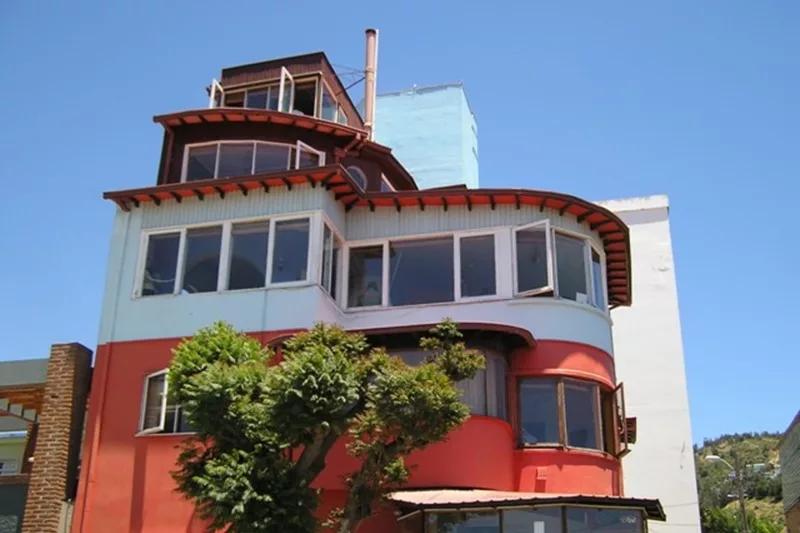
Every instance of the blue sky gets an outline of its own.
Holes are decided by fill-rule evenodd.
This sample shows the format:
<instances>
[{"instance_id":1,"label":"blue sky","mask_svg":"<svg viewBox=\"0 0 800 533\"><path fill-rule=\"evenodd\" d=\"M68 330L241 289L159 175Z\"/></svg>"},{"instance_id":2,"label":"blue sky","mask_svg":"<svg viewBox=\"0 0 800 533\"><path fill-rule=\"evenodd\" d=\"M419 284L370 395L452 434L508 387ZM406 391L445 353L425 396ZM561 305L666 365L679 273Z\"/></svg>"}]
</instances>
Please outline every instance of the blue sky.
<instances>
[{"instance_id":1,"label":"blue sky","mask_svg":"<svg viewBox=\"0 0 800 533\"><path fill-rule=\"evenodd\" d=\"M168 1L113 2L90 0L78 2L3 2L0 6L1 177L4 188L0 220L5 231L0 243L0 360L45 357L50 343L75 341L95 347L113 206L100 198L103 191L155 184L162 134L152 115L205 105L204 87L225 66L324 49L334 64L357 68L363 64L363 29L370 26L380 28L379 91L463 80L479 123L481 185L491 187L526 187L562 191L593 199L669 194L695 441L736 431L784 430L799 407L800 357L795 342L800 316L792 298L798 284L797 203L800 174L800 3L795 1L679 0L656 2L500 2L467 4L461 1L345 2L242 2Z\"/></svg>"}]
</instances>

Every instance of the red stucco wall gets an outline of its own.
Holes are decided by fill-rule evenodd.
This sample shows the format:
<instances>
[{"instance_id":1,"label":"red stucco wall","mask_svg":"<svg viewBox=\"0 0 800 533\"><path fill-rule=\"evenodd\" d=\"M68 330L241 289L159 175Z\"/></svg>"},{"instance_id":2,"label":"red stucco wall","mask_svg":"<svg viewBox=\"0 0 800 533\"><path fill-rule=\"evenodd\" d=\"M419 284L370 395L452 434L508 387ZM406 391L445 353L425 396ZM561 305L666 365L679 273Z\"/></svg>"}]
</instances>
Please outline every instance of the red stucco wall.
<instances>
[{"instance_id":1,"label":"red stucco wall","mask_svg":"<svg viewBox=\"0 0 800 533\"><path fill-rule=\"evenodd\" d=\"M181 436L159 435L135 436L139 421L144 376L167 366L179 338L109 344L98 348L90 404L81 478L72 527L72 533L104 533L110 531L129 531L133 533L190 533L202 531L202 524L193 515L193 507L177 495L169 472L173 469ZM515 430L516 410L515 382L518 377L529 375L558 374L594 380L610 388L614 382L613 359L601 350L575 343L540 340L535 348L516 351L511 357L508 384L509 422L486 417L474 416L444 442L412 455L407 461L413 466L410 487L455 487L612 495L621 493L619 461L600 452L552 449L518 450ZM340 502L344 495L339 491L340 475L355 466L340 443L328 458L328 467L318 479L318 486L328 489L321 513ZM363 533L393 531L394 521L391 511L385 511L365 525ZM288 332L270 332L256 335L263 342Z\"/></svg>"}]
</instances>

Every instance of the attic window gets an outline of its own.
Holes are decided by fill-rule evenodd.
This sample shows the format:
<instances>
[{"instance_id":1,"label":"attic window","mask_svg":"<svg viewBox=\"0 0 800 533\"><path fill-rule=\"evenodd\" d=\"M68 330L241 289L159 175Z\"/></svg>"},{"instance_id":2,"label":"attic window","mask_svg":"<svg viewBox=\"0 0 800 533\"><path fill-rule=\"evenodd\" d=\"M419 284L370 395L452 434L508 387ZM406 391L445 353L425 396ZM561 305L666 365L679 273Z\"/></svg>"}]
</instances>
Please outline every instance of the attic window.
<instances>
[{"instance_id":1,"label":"attic window","mask_svg":"<svg viewBox=\"0 0 800 533\"><path fill-rule=\"evenodd\" d=\"M316 92L317 82L314 80L309 82L296 82L294 94L294 100L293 113L311 116L315 116Z\"/></svg>"}]
</instances>

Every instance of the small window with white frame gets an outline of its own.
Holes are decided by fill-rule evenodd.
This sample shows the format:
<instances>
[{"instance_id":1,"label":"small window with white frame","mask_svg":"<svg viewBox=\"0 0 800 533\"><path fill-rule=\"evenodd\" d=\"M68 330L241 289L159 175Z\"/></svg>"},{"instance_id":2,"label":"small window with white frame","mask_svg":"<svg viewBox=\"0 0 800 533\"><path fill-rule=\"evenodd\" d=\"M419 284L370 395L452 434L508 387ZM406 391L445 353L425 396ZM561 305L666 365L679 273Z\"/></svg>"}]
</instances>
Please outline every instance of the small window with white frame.
<instances>
[{"instance_id":1,"label":"small window with white frame","mask_svg":"<svg viewBox=\"0 0 800 533\"><path fill-rule=\"evenodd\" d=\"M185 418L182 407L169 397L168 390L168 373L166 369L150 374L145 378L142 402L142 408L139 427L139 434L163 433L168 434L191 433L192 429Z\"/></svg>"},{"instance_id":2,"label":"small window with white frame","mask_svg":"<svg viewBox=\"0 0 800 533\"><path fill-rule=\"evenodd\" d=\"M146 244L147 249L143 274L141 283L140 296L171 294L175 293L179 253L181 240L181 232L167 232L169 233L152 234L148 236Z\"/></svg>"},{"instance_id":3,"label":"small window with white frame","mask_svg":"<svg viewBox=\"0 0 800 533\"><path fill-rule=\"evenodd\" d=\"M321 285L326 292L335 300L337 299L338 281L338 268L341 263L340 255L342 248L342 241L338 234L334 231L328 223L324 223L323 236L321 270Z\"/></svg>"},{"instance_id":4,"label":"small window with white frame","mask_svg":"<svg viewBox=\"0 0 800 533\"><path fill-rule=\"evenodd\" d=\"M308 274L310 227L310 222L308 218L281 220L274 223L274 232L270 251L272 256L271 267L271 284L306 281Z\"/></svg>"},{"instance_id":5,"label":"small window with white frame","mask_svg":"<svg viewBox=\"0 0 800 533\"><path fill-rule=\"evenodd\" d=\"M372 307L383 305L383 279L384 246L380 245L353 247L349 249L347 280L348 284L347 293L347 306L351 308Z\"/></svg>"},{"instance_id":6,"label":"small window with white frame","mask_svg":"<svg viewBox=\"0 0 800 533\"><path fill-rule=\"evenodd\" d=\"M456 273L458 277L457 287L458 291L457 299L486 297L496 295L497 291L495 248L495 233L476 235L461 235L456 238L457 251L455 255L457 263Z\"/></svg>"}]
</instances>

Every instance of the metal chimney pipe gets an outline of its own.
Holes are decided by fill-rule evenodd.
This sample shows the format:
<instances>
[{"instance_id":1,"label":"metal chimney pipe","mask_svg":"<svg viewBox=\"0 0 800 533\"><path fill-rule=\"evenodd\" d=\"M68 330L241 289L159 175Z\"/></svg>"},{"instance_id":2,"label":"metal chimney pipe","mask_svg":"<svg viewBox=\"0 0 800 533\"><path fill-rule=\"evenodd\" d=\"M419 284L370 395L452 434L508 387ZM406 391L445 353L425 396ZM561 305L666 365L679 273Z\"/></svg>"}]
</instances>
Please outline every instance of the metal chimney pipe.
<instances>
[{"instance_id":1,"label":"metal chimney pipe","mask_svg":"<svg viewBox=\"0 0 800 533\"><path fill-rule=\"evenodd\" d=\"M374 140L374 127L376 92L377 58L378 34L378 30L370 28L366 30L366 54L365 77L365 108L364 126L368 133L369 140Z\"/></svg>"}]
</instances>

